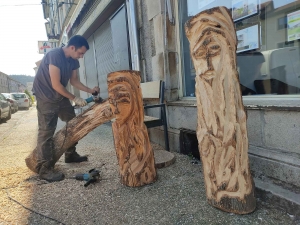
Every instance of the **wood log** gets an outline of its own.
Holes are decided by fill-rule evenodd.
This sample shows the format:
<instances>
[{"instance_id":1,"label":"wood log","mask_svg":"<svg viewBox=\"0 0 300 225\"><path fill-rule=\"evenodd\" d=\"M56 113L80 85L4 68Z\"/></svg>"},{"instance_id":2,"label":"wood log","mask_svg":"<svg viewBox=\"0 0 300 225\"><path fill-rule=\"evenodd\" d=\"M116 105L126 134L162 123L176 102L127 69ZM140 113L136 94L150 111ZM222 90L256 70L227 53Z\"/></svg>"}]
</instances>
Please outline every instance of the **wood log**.
<instances>
[{"instance_id":1,"label":"wood log","mask_svg":"<svg viewBox=\"0 0 300 225\"><path fill-rule=\"evenodd\" d=\"M101 103L96 103L88 109L71 120L59 131L54 135L53 140L54 148L53 146L54 156L53 163L55 164L64 153L68 149L94 129L100 125L111 120L114 116L109 103L107 100ZM25 160L27 167L34 172L38 173L37 162L37 151L35 148L33 151Z\"/></svg>"},{"instance_id":2,"label":"wood log","mask_svg":"<svg viewBox=\"0 0 300 225\"><path fill-rule=\"evenodd\" d=\"M154 182L157 178L157 175L155 167L154 156L144 121L144 112L141 89L140 86L140 73L137 71L116 71L118 72L113 72L108 75L108 84L109 100L111 107L116 119L112 125L114 136L114 140L117 157L119 165L119 171L121 178L121 183L127 186L134 187L140 186Z\"/></svg>"},{"instance_id":3,"label":"wood log","mask_svg":"<svg viewBox=\"0 0 300 225\"><path fill-rule=\"evenodd\" d=\"M203 166L203 171L205 182L207 199L210 204L225 211L240 214L245 214L254 211L256 206L256 200L254 194L254 183L250 172L248 156L248 141L246 125L246 114L243 106L238 75L236 68L236 52L237 40L233 22L229 10L224 7L216 7L199 13L189 20L185 25L186 35L190 43L190 51L196 72L196 83L197 113L198 117L197 122L197 136L200 154Z\"/></svg>"}]
</instances>

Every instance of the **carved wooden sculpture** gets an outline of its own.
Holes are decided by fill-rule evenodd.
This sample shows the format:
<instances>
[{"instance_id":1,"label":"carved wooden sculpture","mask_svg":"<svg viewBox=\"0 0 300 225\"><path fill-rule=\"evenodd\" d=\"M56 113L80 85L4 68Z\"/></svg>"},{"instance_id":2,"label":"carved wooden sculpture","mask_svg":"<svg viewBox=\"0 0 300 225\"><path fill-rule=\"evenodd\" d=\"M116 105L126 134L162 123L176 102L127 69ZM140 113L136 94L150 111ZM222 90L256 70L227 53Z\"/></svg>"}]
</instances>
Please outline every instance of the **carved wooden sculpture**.
<instances>
[{"instance_id":1,"label":"carved wooden sculpture","mask_svg":"<svg viewBox=\"0 0 300 225\"><path fill-rule=\"evenodd\" d=\"M119 166L119 170L122 184L133 187L140 186L154 182L157 177L154 160L154 156L148 135L146 126L144 124L144 111L140 86L140 73L137 71L116 71L118 72L113 72L108 75L108 84L109 100L111 107L116 119L112 125L114 136L114 140Z\"/></svg>"},{"instance_id":2,"label":"carved wooden sculpture","mask_svg":"<svg viewBox=\"0 0 300 225\"><path fill-rule=\"evenodd\" d=\"M242 102L240 87L236 65L236 49L237 41L236 34L230 12L224 7L217 7L199 13L186 23L185 27L186 35L190 43L190 50L196 73L196 90L198 117L197 135L200 153L203 166L203 171L205 180L207 199L210 204L225 211L243 214L252 212L256 206L256 201L254 195L254 183L250 173L248 157L248 142L246 124L246 116Z\"/></svg>"},{"instance_id":3,"label":"carved wooden sculpture","mask_svg":"<svg viewBox=\"0 0 300 225\"><path fill-rule=\"evenodd\" d=\"M68 148L72 146L81 139L94 129L100 125L106 122L111 120L114 116L111 110L109 102L106 101L100 104L96 103L91 107L85 111L68 122L66 126L59 131L54 135L53 142L54 145L53 150L55 152L55 156L52 162L55 164ZM27 167L34 172L38 173L39 168L37 168L37 152L35 148L33 151L25 160Z\"/></svg>"}]
</instances>

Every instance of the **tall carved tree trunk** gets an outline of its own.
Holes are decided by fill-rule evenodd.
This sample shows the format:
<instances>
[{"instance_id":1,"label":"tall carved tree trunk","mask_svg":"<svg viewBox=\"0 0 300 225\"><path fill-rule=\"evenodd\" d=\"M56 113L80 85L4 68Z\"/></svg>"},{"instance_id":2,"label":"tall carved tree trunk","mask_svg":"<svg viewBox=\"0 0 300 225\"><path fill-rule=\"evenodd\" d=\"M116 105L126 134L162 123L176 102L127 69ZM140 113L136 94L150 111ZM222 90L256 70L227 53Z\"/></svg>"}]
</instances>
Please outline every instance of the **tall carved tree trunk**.
<instances>
[{"instance_id":1,"label":"tall carved tree trunk","mask_svg":"<svg viewBox=\"0 0 300 225\"><path fill-rule=\"evenodd\" d=\"M77 116L67 123L67 125L55 134L53 140L54 146L53 150L55 154L54 159L54 163L58 161L61 156L63 155L66 150L72 146L81 139L94 129L100 125L114 118L114 114L112 113L110 105L108 101L106 101L100 104L96 103L91 107L85 111L81 114ZM25 160L27 167L34 172L38 173L37 152L36 148Z\"/></svg>"},{"instance_id":2,"label":"tall carved tree trunk","mask_svg":"<svg viewBox=\"0 0 300 225\"><path fill-rule=\"evenodd\" d=\"M118 72L113 72L108 75L108 82L109 100L111 107L116 119L112 125L114 136L115 147L119 165L119 171L121 178L121 183L125 185L133 187L140 186L154 182L157 177L154 160L154 156L148 135L146 126L144 124L144 111L140 86L140 73L137 71L116 71Z\"/></svg>"},{"instance_id":3,"label":"tall carved tree trunk","mask_svg":"<svg viewBox=\"0 0 300 225\"><path fill-rule=\"evenodd\" d=\"M199 13L186 23L185 27L187 36L190 42L190 50L196 73L196 92L198 116L197 135L205 180L207 199L210 204L225 211L241 214L250 213L256 208L256 201L254 195L254 183L250 171L248 157L248 141L246 125L246 116L242 102L240 87L236 65L236 47L237 43L236 34L230 12L224 7L217 7Z\"/></svg>"}]
</instances>

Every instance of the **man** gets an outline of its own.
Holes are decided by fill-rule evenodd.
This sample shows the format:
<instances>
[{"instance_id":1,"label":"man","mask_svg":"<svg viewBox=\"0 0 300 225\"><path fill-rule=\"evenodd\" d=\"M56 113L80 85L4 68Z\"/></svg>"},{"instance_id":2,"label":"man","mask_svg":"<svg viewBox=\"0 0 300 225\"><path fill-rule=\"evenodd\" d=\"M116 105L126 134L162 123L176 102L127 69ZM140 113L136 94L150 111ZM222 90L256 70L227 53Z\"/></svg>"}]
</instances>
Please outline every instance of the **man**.
<instances>
[{"instance_id":1,"label":"man","mask_svg":"<svg viewBox=\"0 0 300 225\"><path fill-rule=\"evenodd\" d=\"M63 121L67 122L76 116L73 108L69 100L75 101L75 105L84 106L88 103L84 99L75 96L66 89L69 80L71 85L81 90L89 93L100 92L99 86L91 89L82 84L77 77L77 70L79 66L78 58L83 58L85 52L89 49L89 45L84 37L77 35L70 39L66 47L55 48L45 55L36 74L33 86L33 91L36 97L38 116L38 124L39 128L38 133L37 147L38 155L38 162L37 171L39 171L39 177L50 182L64 180L64 174L53 170L55 162L52 162L53 154L53 137L57 124L58 117ZM87 156L80 156L76 151L75 144L65 152L65 162L69 163L87 161Z\"/></svg>"}]
</instances>

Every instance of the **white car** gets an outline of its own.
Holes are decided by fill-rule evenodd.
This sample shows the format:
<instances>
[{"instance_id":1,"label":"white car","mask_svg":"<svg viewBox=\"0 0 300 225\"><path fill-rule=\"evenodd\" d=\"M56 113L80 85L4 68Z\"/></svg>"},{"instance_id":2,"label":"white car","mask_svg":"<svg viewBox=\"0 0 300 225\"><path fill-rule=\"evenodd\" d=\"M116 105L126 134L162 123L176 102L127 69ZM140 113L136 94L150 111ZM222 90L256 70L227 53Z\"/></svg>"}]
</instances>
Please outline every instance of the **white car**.
<instances>
[{"instance_id":1,"label":"white car","mask_svg":"<svg viewBox=\"0 0 300 225\"><path fill-rule=\"evenodd\" d=\"M25 93L11 93L18 102L18 107L20 108L24 108L28 110L30 106L30 101L28 97Z\"/></svg>"}]
</instances>

